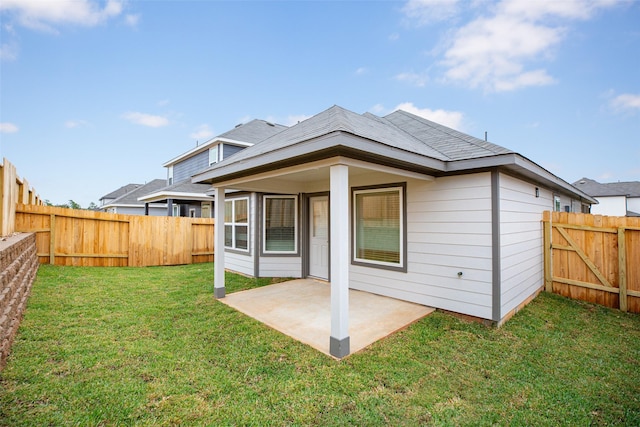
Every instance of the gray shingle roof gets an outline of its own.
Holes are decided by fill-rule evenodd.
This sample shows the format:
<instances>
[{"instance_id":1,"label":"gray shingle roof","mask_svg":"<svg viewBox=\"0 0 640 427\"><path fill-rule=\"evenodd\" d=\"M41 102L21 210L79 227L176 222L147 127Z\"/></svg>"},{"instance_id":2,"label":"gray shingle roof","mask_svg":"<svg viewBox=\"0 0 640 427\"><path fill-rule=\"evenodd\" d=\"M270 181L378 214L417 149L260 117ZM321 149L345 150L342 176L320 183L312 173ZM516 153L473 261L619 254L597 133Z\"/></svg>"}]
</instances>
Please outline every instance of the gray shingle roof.
<instances>
[{"instance_id":1,"label":"gray shingle roof","mask_svg":"<svg viewBox=\"0 0 640 427\"><path fill-rule=\"evenodd\" d=\"M116 199L130 192L143 185L144 184L139 184L131 183L117 189L117 190L111 192L106 195L102 196L99 200L108 199Z\"/></svg>"},{"instance_id":2,"label":"gray shingle roof","mask_svg":"<svg viewBox=\"0 0 640 427\"><path fill-rule=\"evenodd\" d=\"M512 151L500 146L485 141L401 110L397 110L383 118L419 140L432 149L442 154L448 160L463 160L503 154L514 153Z\"/></svg>"},{"instance_id":3,"label":"gray shingle roof","mask_svg":"<svg viewBox=\"0 0 640 427\"><path fill-rule=\"evenodd\" d=\"M389 122L371 114L360 115L338 106L334 106L318 114L278 133L265 140L234 155L231 161L236 162L251 158L289 146L334 132L341 131L360 136L389 146L424 155L440 160L447 160L446 156Z\"/></svg>"},{"instance_id":4,"label":"gray shingle roof","mask_svg":"<svg viewBox=\"0 0 640 427\"><path fill-rule=\"evenodd\" d=\"M254 119L247 123L236 126L235 128L220 135L212 139L223 138L230 139L255 144L280 132L288 128L286 126L277 124L258 119Z\"/></svg>"},{"instance_id":5,"label":"gray shingle roof","mask_svg":"<svg viewBox=\"0 0 640 427\"><path fill-rule=\"evenodd\" d=\"M143 185L141 185L135 189L119 197L108 204L111 205L142 205L138 198L150 193L155 192L167 185L166 184L166 179L155 179Z\"/></svg>"},{"instance_id":6,"label":"gray shingle roof","mask_svg":"<svg viewBox=\"0 0 640 427\"><path fill-rule=\"evenodd\" d=\"M148 194L159 192L182 193L201 193L203 194L210 190L211 186L207 184L202 184L192 183L190 178L176 183L172 185L163 187L147 193ZM145 195L141 195L138 197L142 197Z\"/></svg>"},{"instance_id":7,"label":"gray shingle roof","mask_svg":"<svg viewBox=\"0 0 640 427\"><path fill-rule=\"evenodd\" d=\"M600 183L594 180L587 178L583 178L573 183L575 187L592 196L596 197L601 196L617 196L640 197L640 182L638 181L607 183Z\"/></svg>"}]
</instances>

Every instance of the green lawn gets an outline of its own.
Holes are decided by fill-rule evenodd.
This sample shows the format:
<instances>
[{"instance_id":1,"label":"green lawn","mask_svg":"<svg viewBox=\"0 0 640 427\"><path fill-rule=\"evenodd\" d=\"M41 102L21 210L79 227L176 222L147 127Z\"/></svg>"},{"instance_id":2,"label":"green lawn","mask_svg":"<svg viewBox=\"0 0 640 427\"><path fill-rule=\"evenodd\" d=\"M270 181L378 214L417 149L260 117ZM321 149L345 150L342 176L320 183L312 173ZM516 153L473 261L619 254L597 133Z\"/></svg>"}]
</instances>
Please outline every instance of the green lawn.
<instances>
[{"instance_id":1,"label":"green lawn","mask_svg":"<svg viewBox=\"0 0 640 427\"><path fill-rule=\"evenodd\" d=\"M640 317L547 294L542 294L499 330L468 323L438 312L344 360L334 360L263 325L213 299L211 264L175 267L111 268L41 267L9 363L0 375L0 425L17 426L62 425L409 425L640 425ZM228 293L270 283L228 274Z\"/></svg>"}]
</instances>

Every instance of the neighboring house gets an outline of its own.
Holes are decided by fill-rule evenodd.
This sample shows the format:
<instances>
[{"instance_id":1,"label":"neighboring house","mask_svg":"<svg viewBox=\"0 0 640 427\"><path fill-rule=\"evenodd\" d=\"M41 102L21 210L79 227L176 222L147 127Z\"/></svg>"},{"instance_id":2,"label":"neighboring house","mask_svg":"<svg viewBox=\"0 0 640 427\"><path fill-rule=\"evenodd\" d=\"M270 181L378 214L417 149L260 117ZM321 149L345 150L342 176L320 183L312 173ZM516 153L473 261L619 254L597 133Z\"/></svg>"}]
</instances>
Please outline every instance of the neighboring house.
<instances>
[{"instance_id":1,"label":"neighboring house","mask_svg":"<svg viewBox=\"0 0 640 427\"><path fill-rule=\"evenodd\" d=\"M100 203L99 209L102 209L103 206L107 205L115 200L120 197L130 192L143 185L144 184L137 184L131 183L121 187L114 191L103 196L99 199Z\"/></svg>"},{"instance_id":2,"label":"neighboring house","mask_svg":"<svg viewBox=\"0 0 640 427\"><path fill-rule=\"evenodd\" d=\"M192 175L228 158L234 154L282 131L288 127L256 119L247 123L238 125L234 129L219 135L167 162L163 166L167 168L167 179L164 187L155 192L142 195L138 201L145 203L162 203L167 205L167 216L182 216L211 217L213 212L213 197L206 193L212 188L206 184L191 183Z\"/></svg>"},{"instance_id":3,"label":"neighboring house","mask_svg":"<svg viewBox=\"0 0 640 427\"><path fill-rule=\"evenodd\" d=\"M130 184L119 189L100 199L102 203L99 209L105 212L121 214L138 215L165 216L167 211L166 204L146 204L138 200L138 198L151 192L155 192L162 188L166 185L166 180L162 179L155 179L145 184ZM120 194L120 196L114 199L111 198L113 194ZM120 191L125 188L129 191Z\"/></svg>"},{"instance_id":4,"label":"neighboring house","mask_svg":"<svg viewBox=\"0 0 640 427\"><path fill-rule=\"evenodd\" d=\"M221 299L225 294L224 269L256 277L312 277L331 281L331 354L341 357L349 353L348 288L356 289L452 311L500 324L536 295L543 285L542 211L553 209L555 195L578 205L592 203L596 200L519 154L400 110L381 118L369 113L362 115L334 106L194 175L193 182L212 184L219 224L215 238L215 252L214 295Z\"/></svg>"},{"instance_id":5,"label":"neighboring house","mask_svg":"<svg viewBox=\"0 0 640 427\"><path fill-rule=\"evenodd\" d=\"M640 216L640 181L607 183L600 183L594 180L587 178L583 178L572 184L577 188L595 198L599 203L591 207L591 214L614 216L632 216L636 217Z\"/></svg>"}]
</instances>

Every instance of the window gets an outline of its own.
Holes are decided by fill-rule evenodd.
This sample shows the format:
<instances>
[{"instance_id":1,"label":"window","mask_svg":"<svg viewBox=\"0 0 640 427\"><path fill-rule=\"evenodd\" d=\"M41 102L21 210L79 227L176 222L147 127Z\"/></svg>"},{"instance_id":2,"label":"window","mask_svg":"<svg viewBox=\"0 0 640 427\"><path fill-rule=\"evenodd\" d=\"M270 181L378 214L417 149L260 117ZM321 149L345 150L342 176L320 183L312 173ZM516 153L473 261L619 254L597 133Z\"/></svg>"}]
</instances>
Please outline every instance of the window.
<instances>
[{"instance_id":1,"label":"window","mask_svg":"<svg viewBox=\"0 0 640 427\"><path fill-rule=\"evenodd\" d=\"M218 145L214 145L216 146L210 148L209 151L209 165L212 165L218 162Z\"/></svg>"},{"instance_id":2,"label":"window","mask_svg":"<svg viewBox=\"0 0 640 427\"><path fill-rule=\"evenodd\" d=\"M226 248L248 251L248 198L239 198L225 201L225 216L224 221L225 243Z\"/></svg>"},{"instance_id":3,"label":"window","mask_svg":"<svg viewBox=\"0 0 640 427\"><path fill-rule=\"evenodd\" d=\"M297 211L297 196L264 196L263 211L263 253L289 254L293 254L297 253L297 220L298 216Z\"/></svg>"},{"instance_id":4,"label":"window","mask_svg":"<svg viewBox=\"0 0 640 427\"><path fill-rule=\"evenodd\" d=\"M181 212L180 205L176 204L175 203L172 207L172 216L177 217L181 216Z\"/></svg>"},{"instance_id":5,"label":"window","mask_svg":"<svg viewBox=\"0 0 640 427\"><path fill-rule=\"evenodd\" d=\"M562 211L561 210L561 200L559 196L554 196L554 210L558 212Z\"/></svg>"},{"instance_id":6,"label":"window","mask_svg":"<svg viewBox=\"0 0 640 427\"><path fill-rule=\"evenodd\" d=\"M189 217L194 218L196 217L196 209L194 208L190 208L189 211Z\"/></svg>"},{"instance_id":7,"label":"window","mask_svg":"<svg viewBox=\"0 0 640 427\"><path fill-rule=\"evenodd\" d=\"M404 269L405 259L405 227L404 186L393 186L395 187L353 190L354 221L353 230L354 248L353 253L354 263L363 263L387 267Z\"/></svg>"}]
</instances>

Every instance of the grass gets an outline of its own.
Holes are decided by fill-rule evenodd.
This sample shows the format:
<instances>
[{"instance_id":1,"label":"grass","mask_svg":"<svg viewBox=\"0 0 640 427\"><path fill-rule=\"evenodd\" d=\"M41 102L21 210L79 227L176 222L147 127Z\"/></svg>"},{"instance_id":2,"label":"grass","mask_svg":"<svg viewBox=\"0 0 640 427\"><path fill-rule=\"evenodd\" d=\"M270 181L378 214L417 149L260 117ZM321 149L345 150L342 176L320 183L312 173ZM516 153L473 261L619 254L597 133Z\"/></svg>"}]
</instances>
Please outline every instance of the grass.
<instances>
[{"instance_id":1,"label":"grass","mask_svg":"<svg viewBox=\"0 0 640 427\"><path fill-rule=\"evenodd\" d=\"M338 362L263 325L215 300L212 295L212 267L203 264L177 267L111 268L41 267L9 363L0 375L0 425L15 426L53 425L341 425L640 425L640 317L543 293L500 329L484 327L438 312L348 358ZM229 275L228 292L269 284L268 280Z\"/></svg>"}]
</instances>

